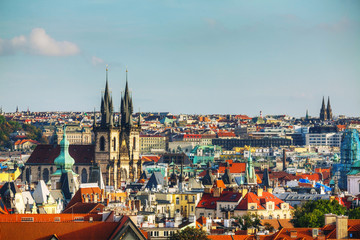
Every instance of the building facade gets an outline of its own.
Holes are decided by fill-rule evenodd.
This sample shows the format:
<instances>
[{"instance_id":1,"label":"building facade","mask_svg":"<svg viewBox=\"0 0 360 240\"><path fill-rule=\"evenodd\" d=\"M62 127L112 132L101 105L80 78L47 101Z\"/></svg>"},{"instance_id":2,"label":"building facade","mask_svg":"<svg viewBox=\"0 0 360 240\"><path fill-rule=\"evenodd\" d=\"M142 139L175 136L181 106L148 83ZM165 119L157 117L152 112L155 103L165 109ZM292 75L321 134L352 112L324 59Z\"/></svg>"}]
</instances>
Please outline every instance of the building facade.
<instances>
[{"instance_id":1,"label":"building facade","mask_svg":"<svg viewBox=\"0 0 360 240\"><path fill-rule=\"evenodd\" d=\"M140 135L140 154L153 153L162 153L166 151L167 149L167 143L168 145L167 137L159 135Z\"/></svg>"}]
</instances>

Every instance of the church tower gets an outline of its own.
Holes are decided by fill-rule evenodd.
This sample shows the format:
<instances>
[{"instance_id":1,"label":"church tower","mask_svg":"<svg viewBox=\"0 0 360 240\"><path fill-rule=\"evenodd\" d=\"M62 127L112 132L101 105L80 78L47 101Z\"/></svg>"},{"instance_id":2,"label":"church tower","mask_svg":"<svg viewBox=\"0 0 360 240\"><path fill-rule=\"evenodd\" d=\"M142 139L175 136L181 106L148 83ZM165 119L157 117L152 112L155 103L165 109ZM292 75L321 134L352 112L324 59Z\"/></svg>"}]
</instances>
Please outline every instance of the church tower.
<instances>
[{"instance_id":1,"label":"church tower","mask_svg":"<svg viewBox=\"0 0 360 240\"><path fill-rule=\"evenodd\" d=\"M126 82L124 94L121 98L121 106L120 113L121 117L119 120L120 132L120 136L121 147L119 151L119 159L121 160L118 164L118 173L120 181L133 181L140 178L141 174L141 168L142 164L140 158L139 152L140 144L140 140L139 142L141 128L140 124L134 125L132 118L133 108L132 97L129 90L128 83L128 72L126 69Z\"/></svg>"},{"instance_id":2,"label":"church tower","mask_svg":"<svg viewBox=\"0 0 360 240\"><path fill-rule=\"evenodd\" d=\"M328 96L327 111L327 118L328 120L332 120L333 119L332 115L332 111L330 103L330 99Z\"/></svg>"},{"instance_id":3,"label":"church tower","mask_svg":"<svg viewBox=\"0 0 360 240\"><path fill-rule=\"evenodd\" d=\"M141 172L141 162L139 159L139 145L140 126L134 125L132 120L133 106L128 86L127 75L127 70L126 73L126 83L124 95L121 99L121 110L118 122L114 122L113 104L108 85L108 69L106 69L106 80L105 91L101 101L101 123L99 125L94 122L95 144L95 160L100 166L105 185L112 186L116 189L120 187L121 181L133 181L140 178Z\"/></svg>"},{"instance_id":4,"label":"church tower","mask_svg":"<svg viewBox=\"0 0 360 240\"><path fill-rule=\"evenodd\" d=\"M325 121L328 119L327 114L327 109L325 107L324 97L323 97L321 110L320 111L320 120Z\"/></svg>"},{"instance_id":5,"label":"church tower","mask_svg":"<svg viewBox=\"0 0 360 240\"><path fill-rule=\"evenodd\" d=\"M101 172L102 172L105 185L112 186L116 186L116 169L114 169L114 163L118 160L119 137L120 129L114 125L113 106L112 98L110 94L108 80L108 70L106 67L106 81L104 94L101 100L101 120L100 125L96 124L95 120L93 128L95 136L95 158L96 162L100 165Z\"/></svg>"}]
</instances>

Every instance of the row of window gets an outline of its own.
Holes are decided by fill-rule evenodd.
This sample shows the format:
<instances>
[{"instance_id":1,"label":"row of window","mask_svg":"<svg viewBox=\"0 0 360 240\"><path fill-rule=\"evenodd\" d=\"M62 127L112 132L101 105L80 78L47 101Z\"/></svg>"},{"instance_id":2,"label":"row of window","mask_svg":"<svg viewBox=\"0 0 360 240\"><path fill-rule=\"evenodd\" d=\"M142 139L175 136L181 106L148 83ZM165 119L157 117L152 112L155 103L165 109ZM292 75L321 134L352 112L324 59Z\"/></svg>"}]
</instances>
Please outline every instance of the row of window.
<instances>
[{"instance_id":1,"label":"row of window","mask_svg":"<svg viewBox=\"0 0 360 240\"><path fill-rule=\"evenodd\" d=\"M173 236L174 232L175 231L164 231L163 234L163 236ZM155 237L159 236L159 231L150 231L150 236Z\"/></svg>"}]
</instances>

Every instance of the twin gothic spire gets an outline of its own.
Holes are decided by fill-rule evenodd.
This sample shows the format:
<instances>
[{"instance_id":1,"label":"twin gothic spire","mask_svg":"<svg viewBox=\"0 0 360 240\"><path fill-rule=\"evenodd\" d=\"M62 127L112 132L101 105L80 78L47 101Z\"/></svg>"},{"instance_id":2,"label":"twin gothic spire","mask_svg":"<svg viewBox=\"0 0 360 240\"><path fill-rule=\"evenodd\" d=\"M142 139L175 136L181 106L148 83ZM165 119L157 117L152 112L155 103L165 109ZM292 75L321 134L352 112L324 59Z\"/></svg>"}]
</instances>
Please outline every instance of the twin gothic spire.
<instances>
[{"instance_id":1,"label":"twin gothic spire","mask_svg":"<svg viewBox=\"0 0 360 240\"><path fill-rule=\"evenodd\" d=\"M323 96L322 102L322 106L320 112L320 120L324 120L322 121L328 120L332 120L332 111L330 103L330 99L328 96L328 100L327 107L325 107L325 101Z\"/></svg>"},{"instance_id":2,"label":"twin gothic spire","mask_svg":"<svg viewBox=\"0 0 360 240\"><path fill-rule=\"evenodd\" d=\"M103 96L101 100L101 124L100 126L104 128L109 127L113 127L114 125L114 114L112 97L110 94L108 83L108 68L106 68L106 80L105 91ZM121 97L121 110L120 108L121 114L120 112L121 118L121 126L127 127L132 125L132 118L131 118L133 111L132 97L130 95L128 85L128 72L126 69L126 84L125 89L124 96ZM118 124L120 125L120 118Z\"/></svg>"}]
</instances>

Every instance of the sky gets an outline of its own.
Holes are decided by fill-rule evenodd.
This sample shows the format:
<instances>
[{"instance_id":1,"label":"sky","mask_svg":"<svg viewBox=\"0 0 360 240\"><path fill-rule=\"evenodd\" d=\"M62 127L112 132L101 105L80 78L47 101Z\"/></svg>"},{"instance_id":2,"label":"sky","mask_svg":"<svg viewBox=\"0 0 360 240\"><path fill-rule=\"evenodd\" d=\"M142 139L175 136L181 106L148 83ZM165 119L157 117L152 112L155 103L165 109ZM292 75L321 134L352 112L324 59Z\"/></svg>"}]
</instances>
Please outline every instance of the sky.
<instances>
[{"instance_id":1,"label":"sky","mask_svg":"<svg viewBox=\"0 0 360 240\"><path fill-rule=\"evenodd\" d=\"M109 85L112 93L115 110L119 110L121 93L124 89L127 67L129 86L132 92L135 112L162 112L197 114L246 114L251 116L274 114L285 114L300 117L305 115L307 108L310 116L318 116L323 96L330 99L334 115L360 116L360 0L274 0L270 1L250 0L219 1L211 0L143 0L115 1L107 0L47 1L0 1L0 104L5 112L14 112L17 105L22 112L29 107L31 111L88 111L99 110L101 98L105 85L105 69L108 64Z\"/></svg>"}]
</instances>

